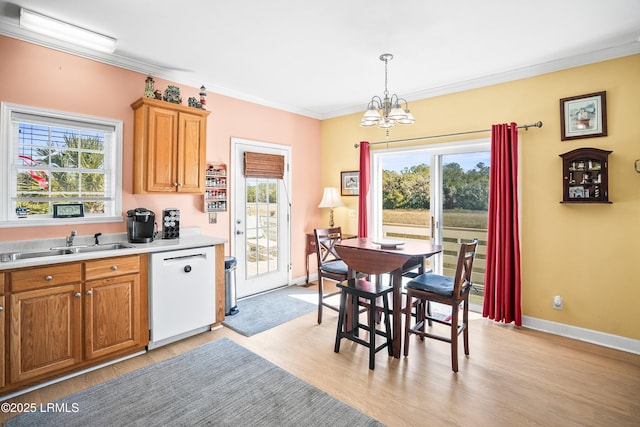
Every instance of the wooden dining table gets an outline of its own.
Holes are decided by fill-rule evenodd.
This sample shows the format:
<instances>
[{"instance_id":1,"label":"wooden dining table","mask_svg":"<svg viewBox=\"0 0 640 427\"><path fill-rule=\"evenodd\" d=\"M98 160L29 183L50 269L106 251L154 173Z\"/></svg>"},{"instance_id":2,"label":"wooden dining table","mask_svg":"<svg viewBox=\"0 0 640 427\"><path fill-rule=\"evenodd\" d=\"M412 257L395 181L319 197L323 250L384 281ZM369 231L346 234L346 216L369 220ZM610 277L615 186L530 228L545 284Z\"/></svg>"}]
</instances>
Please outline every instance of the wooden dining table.
<instances>
[{"instance_id":1,"label":"wooden dining table","mask_svg":"<svg viewBox=\"0 0 640 427\"><path fill-rule=\"evenodd\" d=\"M393 315L392 330L392 342L393 354L396 359L400 357L402 342L402 317L401 313L402 307L402 268L404 264L412 258L421 257L428 258L443 251L441 245L434 245L425 241L408 241L396 246L384 246L375 242L379 242L379 240L370 238L358 238L354 239L344 240L336 244L336 248L343 247L355 248L362 252L358 257L366 256L366 251L371 251L399 255L403 255L400 257L392 257L397 260L394 270L389 271L393 286L393 302L392 311ZM349 267L349 277L354 278L358 272ZM341 257L345 263L349 266L349 257ZM409 304L407 301L407 309L410 309Z\"/></svg>"}]
</instances>

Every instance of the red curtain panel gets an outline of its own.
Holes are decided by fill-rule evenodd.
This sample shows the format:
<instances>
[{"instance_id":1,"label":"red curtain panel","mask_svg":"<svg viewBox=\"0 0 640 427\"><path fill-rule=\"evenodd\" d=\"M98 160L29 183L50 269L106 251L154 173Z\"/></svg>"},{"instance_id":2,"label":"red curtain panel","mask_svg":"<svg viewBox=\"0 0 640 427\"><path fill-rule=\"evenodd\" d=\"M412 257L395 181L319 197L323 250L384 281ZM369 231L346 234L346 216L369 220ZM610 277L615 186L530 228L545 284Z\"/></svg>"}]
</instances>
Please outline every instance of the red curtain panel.
<instances>
[{"instance_id":1,"label":"red curtain panel","mask_svg":"<svg viewBox=\"0 0 640 427\"><path fill-rule=\"evenodd\" d=\"M518 205L518 129L516 123L492 125L491 160L489 197L488 228L483 316L499 322L512 323L521 327L521 280Z\"/></svg>"},{"instance_id":2,"label":"red curtain panel","mask_svg":"<svg viewBox=\"0 0 640 427\"><path fill-rule=\"evenodd\" d=\"M369 188L370 184L370 150L369 143L365 141L360 142L359 184L359 197L358 206L359 210L358 215L358 237L363 238L368 237Z\"/></svg>"}]
</instances>

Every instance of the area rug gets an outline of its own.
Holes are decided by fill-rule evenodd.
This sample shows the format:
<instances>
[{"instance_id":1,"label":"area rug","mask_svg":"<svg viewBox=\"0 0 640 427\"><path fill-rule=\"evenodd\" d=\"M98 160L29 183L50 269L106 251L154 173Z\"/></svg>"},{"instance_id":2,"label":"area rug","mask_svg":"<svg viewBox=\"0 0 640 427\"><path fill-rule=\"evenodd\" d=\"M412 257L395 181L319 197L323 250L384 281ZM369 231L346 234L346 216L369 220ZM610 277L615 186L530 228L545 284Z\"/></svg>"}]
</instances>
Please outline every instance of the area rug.
<instances>
[{"instance_id":1,"label":"area rug","mask_svg":"<svg viewBox=\"0 0 640 427\"><path fill-rule=\"evenodd\" d=\"M177 356L140 369L68 396L52 403L40 405L37 411L23 414L6 421L6 426L162 426L324 426L383 426L383 424L356 410L228 339L222 338Z\"/></svg>"},{"instance_id":2,"label":"area rug","mask_svg":"<svg viewBox=\"0 0 640 427\"><path fill-rule=\"evenodd\" d=\"M251 336L269 329L317 309L317 291L312 290L297 286L289 286L244 299L238 300L237 305L239 312L232 316L225 316L224 325L245 336Z\"/></svg>"}]
</instances>

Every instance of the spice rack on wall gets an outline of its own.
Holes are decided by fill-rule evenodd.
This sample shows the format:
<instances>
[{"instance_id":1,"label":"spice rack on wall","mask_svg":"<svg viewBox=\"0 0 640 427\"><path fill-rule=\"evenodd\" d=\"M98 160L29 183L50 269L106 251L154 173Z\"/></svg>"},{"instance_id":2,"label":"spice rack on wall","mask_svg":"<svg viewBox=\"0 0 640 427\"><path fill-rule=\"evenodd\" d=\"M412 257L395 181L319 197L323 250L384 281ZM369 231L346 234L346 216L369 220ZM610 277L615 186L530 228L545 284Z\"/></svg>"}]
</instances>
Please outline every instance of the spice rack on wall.
<instances>
[{"instance_id":1,"label":"spice rack on wall","mask_svg":"<svg viewBox=\"0 0 640 427\"><path fill-rule=\"evenodd\" d=\"M227 212L227 168L226 164L218 164L207 162L205 173L205 192L203 196L203 211L206 213Z\"/></svg>"}]
</instances>

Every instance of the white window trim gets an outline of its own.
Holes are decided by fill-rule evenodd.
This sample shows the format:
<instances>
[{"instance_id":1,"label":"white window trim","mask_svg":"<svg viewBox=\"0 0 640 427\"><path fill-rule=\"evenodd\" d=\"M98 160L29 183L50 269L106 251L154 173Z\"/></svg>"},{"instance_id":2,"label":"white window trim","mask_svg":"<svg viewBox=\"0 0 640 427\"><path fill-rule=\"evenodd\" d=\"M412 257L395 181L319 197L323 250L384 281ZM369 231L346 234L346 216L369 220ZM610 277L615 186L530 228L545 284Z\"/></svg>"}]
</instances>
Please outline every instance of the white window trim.
<instances>
[{"instance_id":1,"label":"white window trim","mask_svg":"<svg viewBox=\"0 0 640 427\"><path fill-rule=\"evenodd\" d=\"M93 116L58 111L4 102L0 102L0 109L0 194L0 228L47 226L95 223L122 222L122 161L123 125L122 121ZM26 218L12 221L9 216L9 210L11 190L10 186L13 181L10 177L13 151L11 118L13 112L38 115L66 120L85 121L109 126L116 129L112 146L114 163L114 176L112 176L114 201L114 211L112 215L98 216L89 216L78 218L57 218L49 217L36 219L32 218Z\"/></svg>"}]
</instances>

